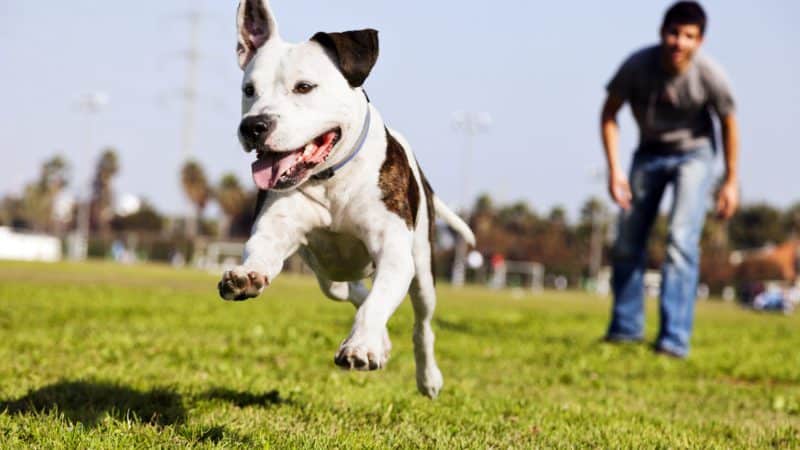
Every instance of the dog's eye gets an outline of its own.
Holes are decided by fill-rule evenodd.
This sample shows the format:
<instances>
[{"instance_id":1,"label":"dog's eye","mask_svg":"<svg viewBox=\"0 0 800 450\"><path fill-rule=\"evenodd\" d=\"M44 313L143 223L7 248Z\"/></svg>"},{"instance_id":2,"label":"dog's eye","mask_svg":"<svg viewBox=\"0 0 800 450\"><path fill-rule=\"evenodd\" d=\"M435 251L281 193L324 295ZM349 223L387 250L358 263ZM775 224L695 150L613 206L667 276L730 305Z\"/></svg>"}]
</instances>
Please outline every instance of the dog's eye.
<instances>
[{"instance_id":1,"label":"dog's eye","mask_svg":"<svg viewBox=\"0 0 800 450\"><path fill-rule=\"evenodd\" d=\"M248 84L243 88L243 92L246 97L250 97L254 96L255 92L255 88L252 84Z\"/></svg>"},{"instance_id":2,"label":"dog's eye","mask_svg":"<svg viewBox=\"0 0 800 450\"><path fill-rule=\"evenodd\" d=\"M307 82L302 81L297 83L294 87L293 92L299 94L306 94L312 91L312 90L317 86Z\"/></svg>"}]
</instances>

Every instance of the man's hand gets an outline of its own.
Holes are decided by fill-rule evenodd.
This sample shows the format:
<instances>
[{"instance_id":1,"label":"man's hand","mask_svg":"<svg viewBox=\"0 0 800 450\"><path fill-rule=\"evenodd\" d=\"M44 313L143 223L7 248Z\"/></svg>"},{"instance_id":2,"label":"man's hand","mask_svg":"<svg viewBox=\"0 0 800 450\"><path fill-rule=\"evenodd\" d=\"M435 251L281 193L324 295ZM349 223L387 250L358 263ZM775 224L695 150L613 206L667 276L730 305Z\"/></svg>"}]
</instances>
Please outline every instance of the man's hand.
<instances>
[{"instance_id":1,"label":"man's hand","mask_svg":"<svg viewBox=\"0 0 800 450\"><path fill-rule=\"evenodd\" d=\"M732 113L724 117L721 117L723 144L725 164L725 180L718 193L717 200L717 217L724 220L730 219L736 211L739 201L739 195L737 183L737 165L739 148L738 125L735 117Z\"/></svg>"},{"instance_id":2,"label":"man's hand","mask_svg":"<svg viewBox=\"0 0 800 450\"><path fill-rule=\"evenodd\" d=\"M732 180L724 182L718 193L716 210L718 218L725 220L730 219L737 210L739 202L739 195L737 183Z\"/></svg>"},{"instance_id":3,"label":"man's hand","mask_svg":"<svg viewBox=\"0 0 800 450\"><path fill-rule=\"evenodd\" d=\"M611 172L609 173L608 186L609 192L615 203L625 210L627 210L631 208L632 195L629 183L626 177L619 173Z\"/></svg>"},{"instance_id":4,"label":"man's hand","mask_svg":"<svg viewBox=\"0 0 800 450\"><path fill-rule=\"evenodd\" d=\"M618 126L616 120L616 115L624 103L624 100L610 93L603 105L601 116L601 132L604 149L608 166L608 188L610 195L616 204L625 210L630 209L632 198L630 186L626 176L620 168L618 153L618 144L619 136Z\"/></svg>"}]
</instances>

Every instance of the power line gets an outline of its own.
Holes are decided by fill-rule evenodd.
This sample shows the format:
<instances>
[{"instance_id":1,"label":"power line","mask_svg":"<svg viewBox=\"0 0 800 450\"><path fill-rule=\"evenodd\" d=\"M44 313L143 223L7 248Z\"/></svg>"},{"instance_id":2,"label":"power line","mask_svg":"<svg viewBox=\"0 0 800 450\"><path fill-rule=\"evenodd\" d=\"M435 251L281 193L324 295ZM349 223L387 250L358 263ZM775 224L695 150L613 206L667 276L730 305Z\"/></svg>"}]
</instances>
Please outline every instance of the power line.
<instances>
[{"instance_id":1,"label":"power line","mask_svg":"<svg viewBox=\"0 0 800 450\"><path fill-rule=\"evenodd\" d=\"M184 53L187 63L185 83L182 95L184 103L184 112L182 130L181 152L183 160L189 160L193 155L194 137L197 103L197 87L199 60L201 58L199 50L199 37L200 25L202 18L202 14L200 10L192 10L183 18L189 23L189 47Z\"/></svg>"}]
</instances>

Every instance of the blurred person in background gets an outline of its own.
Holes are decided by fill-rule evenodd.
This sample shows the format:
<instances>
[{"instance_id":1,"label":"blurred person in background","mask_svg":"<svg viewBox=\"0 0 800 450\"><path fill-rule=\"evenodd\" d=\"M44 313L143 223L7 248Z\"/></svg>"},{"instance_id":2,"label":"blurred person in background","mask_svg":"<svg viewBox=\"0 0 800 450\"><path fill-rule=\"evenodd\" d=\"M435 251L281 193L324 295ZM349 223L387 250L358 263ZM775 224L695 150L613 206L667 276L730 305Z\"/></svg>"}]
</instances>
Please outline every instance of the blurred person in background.
<instances>
[{"instance_id":1,"label":"blurred person in background","mask_svg":"<svg viewBox=\"0 0 800 450\"><path fill-rule=\"evenodd\" d=\"M726 77L720 67L700 50L704 40L707 18L703 9L697 2L681 1L669 8L664 17L660 31L660 43L637 51L625 60L607 86L607 97L602 109L601 122L602 138L608 165L608 186L611 197L622 208L617 239L614 245L612 283L614 299L606 341L613 342L642 341L644 325L644 277L647 241L663 195L668 186L673 190L666 258L662 270L660 309L660 330L653 347L657 353L683 358L688 354L693 323L699 268L699 242L711 193L715 185L714 159L717 152L712 115L718 116L722 130L722 144L726 171L716 199L716 212L721 219L729 219L738 206L737 172L738 132L734 112L734 100ZM630 105L641 135L628 176L620 165L617 113L626 102Z\"/></svg>"}]
</instances>

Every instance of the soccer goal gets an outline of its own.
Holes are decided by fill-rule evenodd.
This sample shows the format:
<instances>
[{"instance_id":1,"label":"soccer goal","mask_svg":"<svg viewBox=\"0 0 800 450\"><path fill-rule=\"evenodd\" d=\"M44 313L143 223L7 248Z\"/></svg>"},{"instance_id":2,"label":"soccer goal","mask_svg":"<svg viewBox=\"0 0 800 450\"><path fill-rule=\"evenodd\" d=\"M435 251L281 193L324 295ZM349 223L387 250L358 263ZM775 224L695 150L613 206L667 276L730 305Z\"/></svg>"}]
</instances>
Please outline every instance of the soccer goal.
<instances>
[{"instance_id":1,"label":"soccer goal","mask_svg":"<svg viewBox=\"0 0 800 450\"><path fill-rule=\"evenodd\" d=\"M510 286L524 287L535 292L541 291L544 286L544 267L541 263L526 261L504 261L495 266L490 280L490 287L497 289L501 289Z\"/></svg>"}]
</instances>

